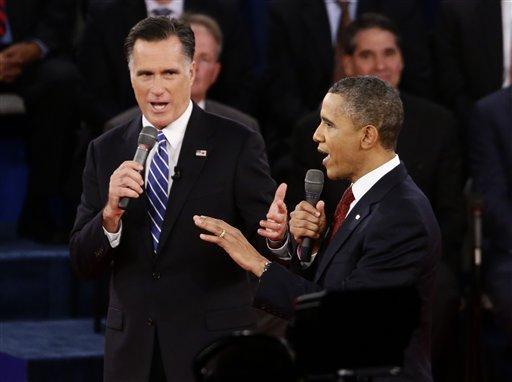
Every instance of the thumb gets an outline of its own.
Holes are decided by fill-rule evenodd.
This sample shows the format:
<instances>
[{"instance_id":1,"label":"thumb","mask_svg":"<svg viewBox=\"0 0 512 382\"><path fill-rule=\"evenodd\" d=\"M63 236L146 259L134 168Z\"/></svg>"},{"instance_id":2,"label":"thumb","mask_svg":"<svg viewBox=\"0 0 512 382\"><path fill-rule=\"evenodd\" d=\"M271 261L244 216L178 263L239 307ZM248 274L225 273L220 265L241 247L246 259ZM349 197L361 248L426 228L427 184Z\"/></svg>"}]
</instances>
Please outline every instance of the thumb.
<instances>
[{"instance_id":1,"label":"thumb","mask_svg":"<svg viewBox=\"0 0 512 382\"><path fill-rule=\"evenodd\" d=\"M321 215L325 215L325 202L321 200L319 201L318 201L316 205L316 209L320 212Z\"/></svg>"},{"instance_id":2,"label":"thumb","mask_svg":"<svg viewBox=\"0 0 512 382\"><path fill-rule=\"evenodd\" d=\"M284 199L286 195L287 188L287 184L285 183L281 183L277 189L275 194L274 201L278 201L279 200L284 201Z\"/></svg>"}]
</instances>

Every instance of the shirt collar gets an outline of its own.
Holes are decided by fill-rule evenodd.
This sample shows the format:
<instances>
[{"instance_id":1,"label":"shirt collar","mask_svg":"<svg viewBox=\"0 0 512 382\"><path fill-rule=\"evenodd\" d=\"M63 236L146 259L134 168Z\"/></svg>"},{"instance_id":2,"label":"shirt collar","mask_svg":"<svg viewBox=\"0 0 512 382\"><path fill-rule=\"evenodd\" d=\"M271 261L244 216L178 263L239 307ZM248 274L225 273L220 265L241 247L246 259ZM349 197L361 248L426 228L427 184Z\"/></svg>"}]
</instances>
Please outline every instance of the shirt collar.
<instances>
[{"instance_id":1,"label":"shirt collar","mask_svg":"<svg viewBox=\"0 0 512 382\"><path fill-rule=\"evenodd\" d=\"M184 136L193 108L193 104L190 100L186 109L179 118L172 122L161 130L164 134L171 147L176 150L180 146ZM146 118L143 114L142 119L142 125L146 127L148 125L153 126Z\"/></svg>"},{"instance_id":2,"label":"shirt collar","mask_svg":"<svg viewBox=\"0 0 512 382\"><path fill-rule=\"evenodd\" d=\"M352 190L355 200L358 201L385 175L400 164L400 160L398 155L395 155L392 159L373 170L361 177L356 182L352 184Z\"/></svg>"},{"instance_id":3,"label":"shirt collar","mask_svg":"<svg viewBox=\"0 0 512 382\"><path fill-rule=\"evenodd\" d=\"M203 99L199 101L198 100L197 104L201 109L205 110L205 108L206 104L205 99Z\"/></svg>"}]
</instances>

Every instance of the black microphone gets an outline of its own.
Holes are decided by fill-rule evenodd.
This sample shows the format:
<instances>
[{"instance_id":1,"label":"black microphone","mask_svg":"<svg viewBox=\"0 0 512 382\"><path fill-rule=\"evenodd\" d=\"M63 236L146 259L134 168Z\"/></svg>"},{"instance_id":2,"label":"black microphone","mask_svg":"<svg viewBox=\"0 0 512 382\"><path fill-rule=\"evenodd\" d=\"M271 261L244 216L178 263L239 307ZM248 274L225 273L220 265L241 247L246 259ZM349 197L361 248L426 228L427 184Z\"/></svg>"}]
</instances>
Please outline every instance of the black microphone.
<instances>
[{"instance_id":1,"label":"black microphone","mask_svg":"<svg viewBox=\"0 0 512 382\"><path fill-rule=\"evenodd\" d=\"M179 167L175 166L174 169L174 174L170 177L175 181L181 179L182 173L181 175L181 171Z\"/></svg>"},{"instance_id":2,"label":"black microphone","mask_svg":"<svg viewBox=\"0 0 512 382\"><path fill-rule=\"evenodd\" d=\"M306 201L315 207L319 200L321 195L324 183L324 173L320 170L315 169L311 169L307 171L304 182L305 186L305 191ZM301 247L301 261L305 262L309 262L311 259L311 239L307 237L303 239Z\"/></svg>"},{"instance_id":3,"label":"black microphone","mask_svg":"<svg viewBox=\"0 0 512 382\"><path fill-rule=\"evenodd\" d=\"M141 131L138 138L138 145L133 161L134 161L144 166L149 152L152 149L156 142L158 130L152 126L144 126ZM126 209L129 203L130 198L126 197L122 197L119 203L118 207L122 209Z\"/></svg>"}]
</instances>

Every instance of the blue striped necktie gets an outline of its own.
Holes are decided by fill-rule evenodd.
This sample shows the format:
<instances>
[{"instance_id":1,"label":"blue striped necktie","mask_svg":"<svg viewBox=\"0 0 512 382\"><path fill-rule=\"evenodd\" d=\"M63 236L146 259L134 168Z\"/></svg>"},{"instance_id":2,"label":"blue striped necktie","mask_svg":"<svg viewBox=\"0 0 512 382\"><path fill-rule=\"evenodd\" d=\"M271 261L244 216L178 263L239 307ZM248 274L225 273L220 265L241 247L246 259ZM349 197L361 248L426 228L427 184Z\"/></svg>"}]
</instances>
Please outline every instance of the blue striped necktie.
<instances>
[{"instance_id":1,"label":"blue striped necktie","mask_svg":"<svg viewBox=\"0 0 512 382\"><path fill-rule=\"evenodd\" d=\"M149 201L149 214L151 222L151 232L154 252L156 253L163 224L168 199L169 165L169 156L167 150L167 141L165 136L160 130L157 137L158 143L157 149L150 165L146 190Z\"/></svg>"}]
</instances>

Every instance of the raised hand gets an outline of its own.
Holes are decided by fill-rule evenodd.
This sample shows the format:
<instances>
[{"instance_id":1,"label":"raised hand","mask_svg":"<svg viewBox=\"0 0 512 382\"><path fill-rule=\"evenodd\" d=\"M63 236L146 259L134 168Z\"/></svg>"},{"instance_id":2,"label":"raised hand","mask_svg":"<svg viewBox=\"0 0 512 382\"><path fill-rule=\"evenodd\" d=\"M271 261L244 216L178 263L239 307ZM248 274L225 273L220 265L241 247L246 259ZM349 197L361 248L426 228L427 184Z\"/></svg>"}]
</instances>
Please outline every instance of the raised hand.
<instances>
[{"instance_id":1,"label":"raised hand","mask_svg":"<svg viewBox=\"0 0 512 382\"><path fill-rule=\"evenodd\" d=\"M103 225L108 232L118 232L119 222L124 212L119 206L120 199L124 197L134 198L138 198L143 191L142 187L144 183L141 173L143 166L133 161L124 161L113 173L110 178L108 200L106 205L103 210Z\"/></svg>"},{"instance_id":2,"label":"raised hand","mask_svg":"<svg viewBox=\"0 0 512 382\"><path fill-rule=\"evenodd\" d=\"M287 185L283 183L279 185L276 191L274 199L266 216L267 220L261 220L260 223L261 228L257 231L259 235L272 241L281 242L286 238L288 228L287 219L288 215L286 206L284 200L286 195Z\"/></svg>"}]
</instances>

